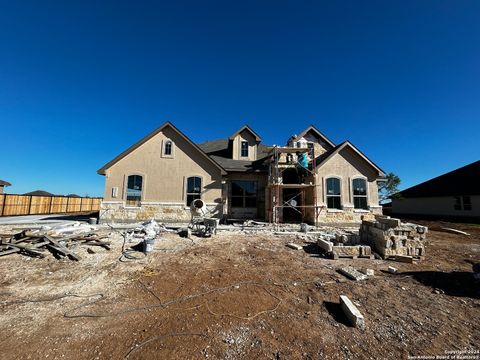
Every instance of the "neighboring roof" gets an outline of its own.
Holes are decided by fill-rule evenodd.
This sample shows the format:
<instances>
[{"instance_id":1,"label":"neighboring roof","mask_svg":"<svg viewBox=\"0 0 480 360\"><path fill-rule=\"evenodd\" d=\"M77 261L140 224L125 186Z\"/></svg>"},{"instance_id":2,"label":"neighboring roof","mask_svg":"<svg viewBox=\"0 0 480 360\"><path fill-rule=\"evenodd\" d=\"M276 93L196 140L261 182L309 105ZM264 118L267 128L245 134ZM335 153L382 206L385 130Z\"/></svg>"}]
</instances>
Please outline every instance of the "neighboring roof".
<instances>
[{"instance_id":1,"label":"neighboring roof","mask_svg":"<svg viewBox=\"0 0 480 360\"><path fill-rule=\"evenodd\" d=\"M347 147L351 148L355 152L361 157L370 165L377 170L380 176L385 176L385 172L372 161L364 154L351 143L349 141L345 141L337 146L316 158L316 163L317 167L321 166L331 159L334 155L339 153L343 149Z\"/></svg>"},{"instance_id":2,"label":"neighboring roof","mask_svg":"<svg viewBox=\"0 0 480 360\"><path fill-rule=\"evenodd\" d=\"M12 185L8 182L3 180L0 180L0 186L10 186Z\"/></svg>"},{"instance_id":3,"label":"neighboring roof","mask_svg":"<svg viewBox=\"0 0 480 360\"><path fill-rule=\"evenodd\" d=\"M80 196L76 194L69 194L64 196L67 196L65 197L80 198Z\"/></svg>"},{"instance_id":4,"label":"neighboring roof","mask_svg":"<svg viewBox=\"0 0 480 360\"><path fill-rule=\"evenodd\" d=\"M210 157L206 154L202 150L199 146L194 143L184 134L171 123L167 121L162 125L123 152L105 165L96 172L101 175L105 175L105 170L106 170L136 149L156 135L164 129L164 128L169 127L173 129L176 132L186 141L201 153L204 157L210 161L217 167L221 170L222 174L225 174L225 169L224 169Z\"/></svg>"},{"instance_id":5,"label":"neighboring roof","mask_svg":"<svg viewBox=\"0 0 480 360\"><path fill-rule=\"evenodd\" d=\"M229 140L233 140L238 134L245 130L249 131L255 137L256 141L260 142L261 140L260 136L255 132L246 124L245 125L229 137Z\"/></svg>"},{"instance_id":6,"label":"neighboring roof","mask_svg":"<svg viewBox=\"0 0 480 360\"><path fill-rule=\"evenodd\" d=\"M303 137L310 131L314 132L318 137L322 138L325 142L329 144L330 146L335 147L335 144L330 140L321 132L313 125L311 125L304 130L298 135L296 136L296 140L301 138Z\"/></svg>"},{"instance_id":7,"label":"neighboring roof","mask_svg":"<svg viewBox=\"0 0 480 360\"><path fill-rule=\"evenodd\" d=\"M198 145L205 153L226 170L235 172L258 171L263 171L267 169L264 163L265 159L268 155L267 146L260 144L257 147L257 161L241 160L235 160L231 158L231 154L230 143L228 139L219 139L212 141L206 142Z\"/></svg>"},{"instance_id":8,"label":"neighboring roof","mask_svg":"<svg viewBox=\"0 0 480 360\"><path fill-rule=\"evenodd\" d=\"M454 196L467 195L480 195L480 160L477 161L424 182L397 193L401 197L405 198L424 197Z\"/></svg>"},{"instance_id":9,"label":"neighboring roof","mask_svg":"<svg viewBox=\"0 0 480 360\"><path fill-rule=\"evenodd\" d=\"M55 196L55 195L49 192L41 190L37 190L30 192L29 192L22 195L39 196Z\"/></svg>"}]
</instances>

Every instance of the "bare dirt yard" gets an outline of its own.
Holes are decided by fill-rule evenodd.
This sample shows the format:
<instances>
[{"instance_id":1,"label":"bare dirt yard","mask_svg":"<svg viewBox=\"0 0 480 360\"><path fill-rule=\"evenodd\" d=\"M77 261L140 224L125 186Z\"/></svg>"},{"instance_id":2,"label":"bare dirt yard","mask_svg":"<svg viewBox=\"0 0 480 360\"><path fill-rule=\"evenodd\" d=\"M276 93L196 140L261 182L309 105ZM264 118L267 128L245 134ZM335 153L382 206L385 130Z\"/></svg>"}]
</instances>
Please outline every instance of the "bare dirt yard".
<instances>
[{"instance_id":1,"label":"bare dirt yard","mask_svg":"<svg viewBox=\"0 0 480 360\"><path fill-rule=\"evenodd\" d=\"M270 233L220 233L210 238L184 239L175 234L162 234L151 254L139 260L119 261L123 238L117 233L111 234L112 250L92 248L95 253L87 253L87 247L78 248L82 261L58 260L50 255L40 259L14 254L0 258L1 283L0 292L0 327L2 335L1 359L347 359L404 359L430 355L453 359L454 351L480 359L480 284L473 278L472 265L480 263L480 226L430 223L423 223L430 227L425 260L412 264L380 260L355 259L328 260L319 255L316 245L295 237L277 236ZM338 295L347 295L365 316L366 330L351 327L340 309ZM346 265L375 269L375 276L365 281L355 282L347 279L335 270ZM446 225L468 231L471 236L435 231ZM292 250L284 245L292 241L303 246L303 250ZM386 272L387 266L399 268L397 275Z\"/></svg>"}]
</instances>

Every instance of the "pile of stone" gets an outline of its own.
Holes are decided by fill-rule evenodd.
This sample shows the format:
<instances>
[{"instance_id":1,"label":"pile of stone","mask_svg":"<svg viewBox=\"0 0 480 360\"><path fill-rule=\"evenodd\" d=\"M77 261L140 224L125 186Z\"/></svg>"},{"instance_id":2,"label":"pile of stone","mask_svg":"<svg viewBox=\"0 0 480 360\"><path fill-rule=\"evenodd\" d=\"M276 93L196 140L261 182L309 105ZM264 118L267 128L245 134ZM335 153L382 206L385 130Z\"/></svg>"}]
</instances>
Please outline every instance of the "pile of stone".
<instances>
[{"instance_id":1,"label":"pile of stone","mask_svg":"<svg viewBox=\"0 0 480 360\"><path fill-rule=\"evenodd\" d=\"M394 258L398 256L407 256L422 259L425 254L425 245L426 235L428 231L427 227L409 223L401 223L400 219L381 216L377 216L375 220L363 220L361 226L359 235L362 243L370 245L372 249L385 259L388 258Z\"/></svg>"},{"instance_id":2,"label":"pile of stone","mask_svg":"<svg viewBox=\"0 0 480 360\"><path fill-rule=\"evenodd\" d=\"M320 236L317 240L317 244L319 247L325 254L333 259L338 259L343 257L355 259L358 258L366 258L373 259L374 257L372 254L370 246L362 243L360 235L352 230L347 232L332 234L327 234Z\"/></svg>"}]
</instances>

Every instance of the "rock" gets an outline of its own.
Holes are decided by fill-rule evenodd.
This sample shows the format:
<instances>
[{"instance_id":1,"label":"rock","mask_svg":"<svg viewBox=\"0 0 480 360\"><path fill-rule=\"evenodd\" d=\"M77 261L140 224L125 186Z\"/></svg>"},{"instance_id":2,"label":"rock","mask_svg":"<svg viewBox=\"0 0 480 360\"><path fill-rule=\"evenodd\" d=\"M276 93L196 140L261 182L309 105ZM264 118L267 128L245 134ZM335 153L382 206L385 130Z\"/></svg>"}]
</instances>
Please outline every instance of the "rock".
<instances>
[{"instance_id":1,"label":"rock","mask_svg":"<svg viewBox=\"0 0 480 360\"><path fill-rule=\"evenodd\" d=\"M357 327L361 329L365 329L365 321L363 316L358 309L351 301L348 297L344 295L340 295L340 304L343 311L350 322L354 327Z\"/></svg>"},{"instance_id":2,"label":"rock","mask_svg":"<svg viewBox=\"0 0 480 360\"><path fill-rule=\"evenodd\" d=\"M390 266L388 268L388 272L394 274L396 274L398 271L398 269L394 267Z\"/></svg>"},{"instance_id":3,"label":"rock","mask_svg":"<svg viewBox=\"0 0 480 360\"><path fill-rule=\"evenodd\" d=\"M358 270L362 273L368 276L374 276L374 271L373 269L365 268L361 268L363 269Z\"/></svg>"},{"instance_id":4,"label":"rock","mask_svg":"<svg viewBox=\"0 0 480 360\"><path fill-rule=\"evenodd\" d=\"M303 248L303 246L296 244L292 243L288 243L286 246L293 249L298 250L302 250Z\"/></svg>"},{"instance_id":5,"label":"rock","mask_svg":"<svg viewBox=\"0 0 480 360\"><path fill-rule=\"evenodd\" d=\"M359 281L367 279L367 277L366 275L361 273L355 269L351 267L346 267L344 268L340 268L338 271L342 274L351 279L357 281Z\"/></svg>"}]
</instances>

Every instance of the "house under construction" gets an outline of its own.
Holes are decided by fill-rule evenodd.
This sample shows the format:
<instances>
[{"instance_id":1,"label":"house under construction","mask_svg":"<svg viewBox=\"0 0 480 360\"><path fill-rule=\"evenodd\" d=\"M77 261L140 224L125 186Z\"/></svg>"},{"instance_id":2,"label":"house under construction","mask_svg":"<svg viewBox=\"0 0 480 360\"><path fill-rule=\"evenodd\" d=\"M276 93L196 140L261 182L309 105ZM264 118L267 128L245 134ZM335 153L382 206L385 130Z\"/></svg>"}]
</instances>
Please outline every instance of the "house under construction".
<instances>
[{"instance_id":1,"label":"house under construction","mask_svg":"<svg viewBox=\"0 0 480 360\"><path fill-rule=\"evenodd\" d=\"M290 137L285 146L266 146L259 135L246 124L227 138L196 144L172 124L167 122L130 147L100 169L98 173L105 176L106 183L104 200L102 204L101 221L134 221L153 218L167 222L184 222L190 219L190 206L195 199L201 199L206 205L210 216L222 219L257 219L274 223L289 222L304 222L315 224L330 222L360 222L361 215L382 213L378 201L378 181L384 179L384 172L348 140L336 145L314 126L309 126L299 134Z\"/></svg>"}]
</instances>

